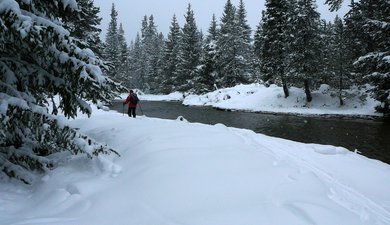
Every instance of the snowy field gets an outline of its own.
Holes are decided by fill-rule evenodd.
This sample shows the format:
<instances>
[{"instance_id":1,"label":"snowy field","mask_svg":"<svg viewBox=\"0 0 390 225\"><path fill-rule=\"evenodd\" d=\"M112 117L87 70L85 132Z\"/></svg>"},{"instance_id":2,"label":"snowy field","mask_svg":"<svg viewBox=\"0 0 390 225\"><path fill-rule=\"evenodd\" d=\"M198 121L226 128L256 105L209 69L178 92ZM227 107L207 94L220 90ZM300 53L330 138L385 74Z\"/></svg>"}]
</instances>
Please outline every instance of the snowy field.
<instances>
[{"instance_id":1,"label":"snowy field","mask_svg":"<svg viewBox=\"0 0 390 225\"><path fill-rule=\"evenodd\" d=\"M94 160L76 157L42 177L41 181L29 187L7 181L0 181L0 225L108 225L246 225L390 225L390 165L354 153L338 147L310 144L304 144L258 134L248 130L227 127L221 124L213 125L206 125L177 120L165 120L145 117L129 118L118 113L95 110L91 118L81 117L69 123L95 139L107 144L119 151L122 157L104 156Z\"/></svg>"}]
</instances>

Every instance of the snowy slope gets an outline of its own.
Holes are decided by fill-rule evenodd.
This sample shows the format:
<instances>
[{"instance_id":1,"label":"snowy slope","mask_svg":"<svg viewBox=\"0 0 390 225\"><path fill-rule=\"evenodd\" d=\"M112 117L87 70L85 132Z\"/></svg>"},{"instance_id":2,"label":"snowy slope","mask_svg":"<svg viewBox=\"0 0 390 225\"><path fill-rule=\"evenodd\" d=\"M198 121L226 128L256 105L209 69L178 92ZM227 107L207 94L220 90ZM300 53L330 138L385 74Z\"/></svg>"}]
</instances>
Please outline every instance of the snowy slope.
<instances>
[{"instance_id":1,"label":"snowy slope","mask_svg":"<svg viewBox=\"0 0 390 225\"><path fill-rule=\"evenodd\" d=\"M365 115L376 116L381 115L375 112L375 106L380 103L369 97L361 99L358 95L365 94L365 90L359 90L356 88L346 91L345 98L345 105L340 106L338 97L330 90L328 85L323 85L317 90L312 92L313 101L307 105L304 90L300 88L289 87L290 97L284 98L282 88L275 85L267 87L261 84L251 84L249 85L238 85L234 87L217 90L213 92L202 95L191 95L186 97L182 103L186 105L211 106L223 109L236 110L241 110L257 112L267 112L322 115L326 114L349 115Z\"/></svg>"},{"instance_id":2,"label":"snowy slope","mask_svg":"<svg viewBox=\"0 0 390 225\"><path fill-rule=\"evenodd\" d=\"M232 128L219 124L213 126L173 120L164 120L144 117L130 118L114 112L95 111L91 119L79 118L71 122L72 126L80 127L82 131L98 140L106 143L119 151L122 156L118 158L111 156L92 161L82 158L75 158L65 165L54 170L33 187L24 187L14 183L1 181L0 186L0 225L28 224L50 225L166 225L304 225L308 224L327 225L339 224L348 225L390 225L390 165L369 159L338 147L299 143L258 134L248 130Z\"/></svg>"}]
</instances>

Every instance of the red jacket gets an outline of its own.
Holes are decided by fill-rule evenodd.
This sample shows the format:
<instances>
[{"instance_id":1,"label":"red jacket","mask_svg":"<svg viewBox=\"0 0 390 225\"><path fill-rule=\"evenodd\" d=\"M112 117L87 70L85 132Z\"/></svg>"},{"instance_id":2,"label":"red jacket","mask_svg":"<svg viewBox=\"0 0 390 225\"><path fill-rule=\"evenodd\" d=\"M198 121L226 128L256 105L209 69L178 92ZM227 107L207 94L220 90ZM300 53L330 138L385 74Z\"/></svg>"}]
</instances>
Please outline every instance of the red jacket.
<instances>
[{"instance_id":1,"label":"red jacket","mask_svg":"<svg viewBox=\"0 0 390 225\"><path fill-rule=\"evenodd\" d=\"M136 104L132 104L130 101L132 97L130 93L126 99L123 104L128 104L128 107L131 108L135 108L136 106Z\"/></svg>"}]
</instances>

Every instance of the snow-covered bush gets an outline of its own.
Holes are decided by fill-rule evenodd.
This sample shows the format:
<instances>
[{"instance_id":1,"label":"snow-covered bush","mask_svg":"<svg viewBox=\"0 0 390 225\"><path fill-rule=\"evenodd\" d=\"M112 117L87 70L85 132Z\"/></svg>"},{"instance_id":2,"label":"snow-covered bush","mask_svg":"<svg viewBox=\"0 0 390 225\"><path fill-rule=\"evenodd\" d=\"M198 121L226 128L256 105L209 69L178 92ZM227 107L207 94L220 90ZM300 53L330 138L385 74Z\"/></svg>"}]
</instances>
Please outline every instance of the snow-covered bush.
<instances>
[{"instance_id":1,"label":"snow-covered bush","mask_svg":"<svg viewBox=\"0 0 390 225\"><path fill-rule=\"evenodd\" d=\"M27 183L33 182L32 171L43 171L53 166L54 158L52 154L65 151L75 154L82 153L92 156L100 152L112 152L109 148L96 144L91 141L86 145L80 143L81 139L89 140L70 128L59 124L54 117L48 114L48 106L51 98L54 115L61 109L66 117L75 117L78 111L89 114L92 110L86 100L96 103L99 101L106 102L114 97L113 91L117 85L102 74L103 62L86 46L78 47L83 40L79 38L73 38L65 27L64 21L73 21L81 18L80 10L75 0L29 1L0 0L0 150L0 174L6 175L17 178ZM54 103L53 96L59 96L58 104Z\"/></svg>"}]
</instances>

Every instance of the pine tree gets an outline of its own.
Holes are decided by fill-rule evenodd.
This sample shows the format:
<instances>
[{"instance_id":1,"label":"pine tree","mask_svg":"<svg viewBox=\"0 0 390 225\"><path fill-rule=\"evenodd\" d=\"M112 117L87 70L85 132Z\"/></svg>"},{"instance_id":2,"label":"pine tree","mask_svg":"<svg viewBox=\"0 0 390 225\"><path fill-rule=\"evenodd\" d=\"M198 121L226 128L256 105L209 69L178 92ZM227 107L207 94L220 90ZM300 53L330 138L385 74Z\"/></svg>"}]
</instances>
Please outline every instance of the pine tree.
<instances>
[{"instance_id":1,"label":"pine tree","mask_svg":"<svg viewBox=\"0 0 390 225\"><path fill-rule=\"evenodd\" d=\"M114 97L112 91L115 86L113 82L102 74L101 69L102 63L90 49L84 48L82 42L87 42L87 39L72 38L69 31L62 26L63 21L72 21L72 17L82 17L77 5L70 1L54 0L50 2L3 0L0 9L0 99L2 106L0 112L0 177L4 175L18 179L26 183L34 182L37 172L43 172L55 166L61 160L56 153L62 152L72 154L84 153L90 157L102 152L107 153L112 150L95 142L69 127L61 125L54 116L49 113L49 104L52 104L52 113L56 114L61 109L66 117L76 117L78 110L90 115L91 109L86 100L96 103L100 101L109 101ZM53 99L58 97L59 105ZM70 23L67 27L74 26Z\"/></svg>"},{"instance_id":2,"label":"pine tree","mask_svg":"<svg viewBox=\"0 0 390 225\"><path fill-rule=\"evenodd\" d=\"M334 74L333 85L338 87L338 93L340 105L344 105L343 97L343 90L350 85L349 76L346 64L348 61L348 56L346 53L348 50L346 42L347 39L345 30L345 26L342 20L337 16L336 16L332 30L332 35L330 45L332 50L329 58L330 62L330 74Z\"/></svg>"},{"instance_id":3,"label":"pine tree","mask_svg":"<svg viewBox=\"0 0 390 225\"><path fill-rule=\"evenodd\" d=\"M374 87L372 91L373 97L382 103L376 108L376 110L385 114L390 114L390 33L390 2L386 0L362 0L354 5L356 14L354 18L361 18L361 20L351 21L363 30L366 36L360 37L360 40L366 48L364 49L363 53L354 63L356 70L367 82L371 83Z\"/></svg>"},{"instance_id":4,"label":"pine tree","mask_svg":"<svg viewBox=\"0 0 390 225\"><path fill-rule=\"evenodd\" d=\"M143 46L145 51L145 81L146 81L144 90L148 92L155 93L158 83L157 83L159 75L159 71L158 64L160 59L162 48L164 46L160 46L160 43L156 25L155 24L153 15L150 15L148 21L148 26L144 32Z\"/></svg>"},{"instance_id":5,"label":"pine tree","mask_svg":"<svg viewBox=\"0 0 390 225\"><path fill-rule=\"evenodd\" d=\"M230 0L228 0L225 5L220 27L220 34L218 38L217 47L218 45L217 54L218 74L222 86L229 87L242 83L248 83L248 78L250 73L248 69L250 62L247 55L250 51L245 40L248 36L246 35L251 31L246 29L245 10L242 3L242 7L237 15L237 10L232 4ZM237 18L239 16L242 18Z\"/></svg>"},{"instance_id":6,"label":"pine tree","mask_svg":"<svg viewBox=\"0 0 390 225\"><path fill-rule=\"evenodd\" d=\"M98 16L100 9L93 4L93 0L78 0L78 5L80 12L77 13L77 15L69 18L66 17L64 27L70 32L71 36L79 39L80 40L84 40L78 45L90 48L94 53L100 57L102 57L103 53L103 44L100 38L101 29L99 27L102 19Z\"/></svg>"},{"instance_id":7,"label":"pine tree","mask_svg":"<svg viewBox=\"0 0 390 225\"><path fill-rule=\"evenodd\" d=\"M127 87L130 85L129 78L129 50L124 33L122 23L120 23L117 36L118 44L118 53L119 53L117 61L119 62L116 69L117 70L117 74L116 76L119 81L124 85Z\"/></svg>"},{"instance_id":8,"label":"pine tree","mask_svg":"<svg viewBox=\"0 0 390 225\"><path fill-rule=\"evenodd\" d=\"M286 0L266 0L265 5L266 9L263 13L262 19L263 23L262 30L263 28L262 37L263 42L261 55L260 66L263 81L269 84L275 83L279 83L283 86L284 96L287 98L289 94L287 82L285 75L286 59L287 58L286 47L288 37L286 33L288 18L288 4Z\"/></svg>"},{"instance_id":9,"label":"pine tree","mask_svg":"<svg viewBox=\"0 0 390 225\"><path fill-rule=\"evenodd\" d=\"M139 47L140 47L139 58L139 72L138 70L139 76L139 81L140 85L139 88L144 91L148 91L150 89L147 85L147 62L146 43L146 39L147 31L149 26L148 23L148 19L147 15L145 15L141 23L141 35L140 42L141 40Z\"/></svg>"},{"instance_id":10,"label":"pine tree","mask_svg":"<svg viewBox=\"0 0 390 225\"><path fill-rule=\"evenodd\" d=\"M156 54L157 62L155 71L156 71L157 76L154 81L155 83L155 87L153 93L160 94L162 93L164 89L163 84L164 80L163 69L165 65L164 59L165 39L165 38L162 32L161 31L158 35L157 39L156 48L157 49Z\"/></svg>"},{"instance_id":11,"label":"pine tree","mask_svg":"<svg viewBox=\"0 0 390 225\"><path fill-rule=\"evenodd\" d=\"M181 33L180 27L177 21L176 15L174 15L171 22L170 30L168 34L167 39L165 43L164 55L163 62L164 60L163 74L164 80L162 83L163 88L162 92L166 94L171 93L174 89L174 82L175 74L177 74L177 70L179 49L179 44Z\"/></svg>"},{"instance_id":12,"label":"pine tree","mask_svg":"<svg viewBox=\"0 0 390 225\"><path fill-rule=\"evenodd\" d=\"M255 78L255 82L259 82L261 81L260 70L261 60L264 42L263 37L263 21L261 20L257 26L256 29L254 36L253 51L254 57L252 66L254 69Z\"/></svg>"},{"instance_id":13,"label":"pine tree","mask_svg":"<svg viewBox=\"0 0 390 225\"><path fill-rule=\"evenodd\" d=\"M188 4L187 12L185 16L186 21L183 27L179 50L179 59L176 78L175 79L175 84L176 90L181 91L191 91L194 87L193 83L195 78L199 74L198 67L200 63L200 59L201 47L200 37L195 20L194 13L192 9L190 4Z\"/></svg>"},{"instance_id":14,"label":"pine tree","mask_svg":"<svg viewBox=\"0 0 390 225\"><path fill-rule=\"evenodd\" d=\"M217 36L218 38L217 22L214 13L212 19L210 26L208 30L208 34L206 38L202 49L201 66L200 72L198 76L195 81L195 93L200 94L206 93L212 91L216 84L217 70L216 72L217 65L216 67Z\"/></svg>"},{"instance_id":15,"label":"pine tree","mask_svg":"<svg viewBox=\"0 0 390 225\"><path fill-rule=\"evenodd\" d=\"M117 77L118 75L118 69L121 64L119 60L120 52L119 48L118 31L118 27L117 20L118 12L116 11L114 3L112 5L110 17L111 17L110 23L109 23L107 31L105 44L106 44L104 56L105 60L107 60L110 65L110 69L108 70L108 74L112 79L117 80L121 80Z\"/></svg>"},{"instance_id":16,"label":"pine tree","mask_svg":"<svg viewBox=\"0 0 390 225\"><path fill-rule=\"evenodd\" d=\"M351 78L355 84L361 85L365 82L362 74L358 73L354 67L353 64L360 56L364 55L368 48L367 44L364 40L368 40L369 34L365 32L360 32L364 22L364 19L362 14L354 2L353 0L351 2L351 9L345 16L345 23L346 27L345 29L346 37L346 42L347 48L345 53L347 57L346 67Z\"/></svg>"},{"instance_id":17,"label":"pine tree","mask_svg":"<svg viewBox=\"0 0 390 225\"><path fill-rule=\"evenodd\" d=\"M252 66L254 56L253 54L251 33L252 31L248 23L246 18L247 14L243 0L240 0L235 19L236 19L237 29L238 33L237 38L237 54L236 58L239 60L238 67L238 73L243 76L242 82L246 83L254 81L254 72Z\"/></svg>"},{"instance_id":18,"label":"pine tree","mask_svg":"<svg viewBox=\"0 0 390 225\"><path fill-rule=\"evenodd\" d=\"M315 0L297 0L296 7L292 7L296 10L290 22L293 26L293 29L287 29L289 31L289 37L293 37L291 44L292 45L286 48L291 51L288 53L290 54L287 67L288 68L287 75L287 79L294 84L302 82L305 90L306 98L306 102L311 102L312 98L310 88L310 83L314 84L318 74L319 73L318 68L320 64L319 58L320 52L319 53L320 45L319 28L320 16L315 7Z\"/></svg>"},{"instance_id":19,"label":"pine tree","mask_svg":"<svg viewBox=\"0 0 390 225\"><path fill-rule=\"evenodd\" d=\"M318 78L319 85L320 84L328 84L332 86L332 79L335 79L335 71L332 56L333 58L334 46L333 42L334 36L333 34L334 30L334 26L332 22L328 22L325 20L321 20L319 28L320 36L320 49L321 49L319 57L321 62L318 66L319 73Z\"/></svg>"},{"instance_id":20,"label":"pine tree","mask_svg":"<svg viewBox=\"0 0 390 225\"><path fill-rule=\"evenodd\" d=\"M142 89L142 85L144 84L143 75L143 67L142 67L144 62L143 59L144 52L143 51L141 37L139 33L137 33L136 37L133 43L130 47L129 60L129 85L134 88L137 88Z\"/></svg>"}]
</instances>

